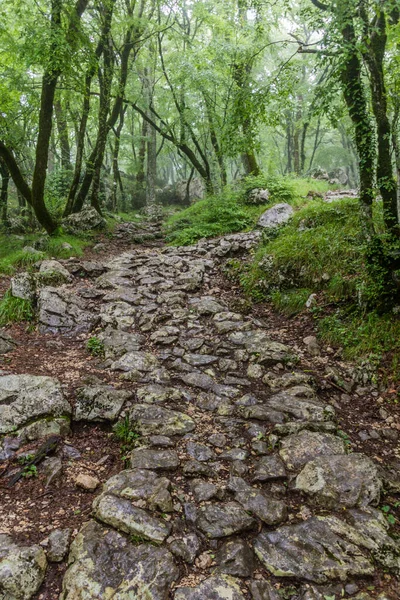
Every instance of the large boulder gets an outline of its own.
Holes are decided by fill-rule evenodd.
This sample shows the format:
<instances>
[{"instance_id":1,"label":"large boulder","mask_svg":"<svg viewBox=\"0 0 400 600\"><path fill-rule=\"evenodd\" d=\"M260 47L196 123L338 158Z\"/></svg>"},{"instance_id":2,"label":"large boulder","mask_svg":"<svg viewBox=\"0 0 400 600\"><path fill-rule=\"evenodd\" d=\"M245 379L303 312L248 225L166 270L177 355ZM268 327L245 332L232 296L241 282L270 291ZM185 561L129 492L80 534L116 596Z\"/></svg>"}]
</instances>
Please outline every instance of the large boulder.
<instances>
[{"instance_id":1,"label":"large boulder","mask_svg":"<svg viewBox=\"0 0 400 600\"><path fill-rule=\"evenodd\" d=\"M279 203L264 212L259 219L258 223L259 227L266 229L274 229L279 227L287 223L292 217L294 213L294 210L292 206L286 203Z\"/></svg>"},{"instance_id":2,"label":"large boulder","mask_svg":"<svg viewBox=\"0 0 400 600\"><path fill-rule=\"evenodd\" d=\"M64 397L59 380L43 376L21 375L7 375L0 378L0 435L18 431L20 428L40 419L53 420L57 418L69 417L71 413L71 406Z\"/></svg>"},{"instance_id":3,"label":"large boulder","mask_svg":"<svg viewBox=\"0 0 400 600\"><path fill-rule=\"evenodd\" d=\"M7 600L28 600L34 596L39 589L44 579L47 566L47 562L45 554L43 550L40 546L18 546L8 535L0 534L0 598Z\"/></svg>"},{"instance_id":4,"label":"large boulder","mask_svg":"<svg viewBox=\"0 0 400 600\"><path fill-rule=\"evenodd\" d=\"M65 231L74 235L79 235L79 233L92 230L104 229L106 225L105 219L93 208L87 207L78 213L74 213L63 219L62 224L64 231Z\"/></svg>"},{"instance_id":5,"label":"large boulder","mask_svg":"<svg viewBox=\"0 0 400 600\"><path fill-rule=\"evenodd\" d=\"M149 543L135 545L126 537L109 528L104 528L93 520L84 525L72 544L68 562L69 566L64 579L60 600L94 600L110 598L125 600L137 598L152 600L167 600L171 586L178 579L179 571L170 552L163 548L158 548Z\"/></svg>"}]
</instances>

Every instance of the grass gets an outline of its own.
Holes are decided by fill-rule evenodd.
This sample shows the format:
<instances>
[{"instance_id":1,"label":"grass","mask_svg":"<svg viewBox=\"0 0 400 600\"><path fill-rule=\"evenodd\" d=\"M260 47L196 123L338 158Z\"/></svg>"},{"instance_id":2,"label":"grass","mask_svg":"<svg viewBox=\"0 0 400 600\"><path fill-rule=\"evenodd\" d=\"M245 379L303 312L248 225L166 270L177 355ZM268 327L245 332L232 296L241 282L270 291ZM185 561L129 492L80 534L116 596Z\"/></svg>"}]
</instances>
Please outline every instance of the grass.
<instances>
[{"instance_id":1,"label":"grass","mask_svg":"<svg viewBox=\"0 0 400 600\"><path fill-rule=\"evenodd\" d=\"M91 240L86 237L85 239L69 235L63 235L52 238L37 234L32 234L24 236L19 236L9 235L2 233L0 236L0 275L11 275L21 268L27 269L38 261L48 258L60 258L65 259L71 256L81 256L85 247L89 245ZM34 253L24 251L23 247L32 247L35 243L39 243L42 250ZM65 245L69 244L70 248Z\"/></svg>"},{"instance_id":2,"label":"grass","mask_svg":"<svg viewBox=\"0 0 400 600\"><path fill-rule=\"evenodd\" d=\"M305 197L310 190L322 193L331 188L327 182L310 179L295 179L271 177L249 177L236 187L227 186L221 194L209 196L185 209L171 215L166 221L166 235L169 242L174 245L190 245L205 237L212 237L252 229L263 212L268 208L279 202L286 202L296 207L302 206L306 201ZM269 189L270 195L268 202L260 205L252 203L248 194L254 189L259 187Z\"/></svg>"},{"instance_id":3,"label":"grass","mask_svg":"<svg viewBox=\"0 0 400 600\"><path fill-rule=\"evenodd\" d=\"M31 303L27 300L17 298L12 296L10 291L7 291L0 301L0 326L5 326L15 322L20 322L24 321L29 322L33 321L35 316L34 309Z\"/></svg>"}]
</instances>

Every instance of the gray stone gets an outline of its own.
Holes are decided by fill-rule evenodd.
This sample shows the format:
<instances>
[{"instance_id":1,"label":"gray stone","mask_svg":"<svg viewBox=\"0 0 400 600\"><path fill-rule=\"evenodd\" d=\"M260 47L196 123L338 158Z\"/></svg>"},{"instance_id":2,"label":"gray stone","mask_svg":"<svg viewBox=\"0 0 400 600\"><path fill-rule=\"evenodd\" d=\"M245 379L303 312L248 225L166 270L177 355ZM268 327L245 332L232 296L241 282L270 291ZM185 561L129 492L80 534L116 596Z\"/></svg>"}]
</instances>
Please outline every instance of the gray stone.
<instances>
[{"instance_id":1,"label":"gray stone","mask_svg":"<svg viewBox=\"0 0 400 600\"><path fill-rule=\"evenodd\" d=\"M173 540L169 545L169 549L176 557L180 558L189 564L193 564L198 553L200 549L200 542L198 536L194 533L190 533L181 537L183 538Z\"/></svg>"},{"instance_id":2,"label":"gray stone","mask_svg":"<svg viewBox=\"0 0 400 600\"><path fill-rule=\"evenodd\" d=\"M196 311L201 315L209 315L218 313L223 311L226 308L218 302L211 296L205 296L198 299L197 298L193 299L190 303L194 306Z\"/></svg>"},{"instance_id":3,"label":"gray stone","mask_svg":"<svg viewBox=\"0 0 400 600\"><path fill-rule=\"evenodd\" d=\"M36 593L39 589L44 579L47 566L47 562L45 554L43 550L40 546L20 546L14 543L10 537L0 533L0 597L6 600L30 600Z\"/></svg>"},{"instance_id":4,"label":"gray stone","mask_svg":"<svg viewBox=\"0 0 400 600\"><path fill-rule=\"evenodd\" d=\"M288 389L271 397L265 402L265 406L274 411L279 412L285 415L285 421L294 421L292 420L324 422L333 418L335 413L333 407L325 403L321 400L315 397L314 392L311 388L303 386L298 386Z\"/></svg>"},{"instance_id":5,"label":"gray stone","mask_svg":"<svg viewBox=\"0 0 400 600\"><path fill-rule=\"evenodd\" d=\"M39 283L42 276L47 283L52 283L55 285L61 283L67 283L72 282L73 278L69 272L62 264L55 260L43 260L40 265L39 274Z\"/></svg>"},{"instance_id":6,"label":"gray stone","mask_svg":"<svg viewBox=\"0 0 400 600\"><path fill-rule=\"evenodd\" d=\"M144 448L138 448L131 451L130 461L131 467L134 469L167 470L175 470L179 465L179 459L177 453L173 450L156 450Z\"/></svg>"},{"instance_id":7,"label":"gray stone","mask_svg":"<svg viewBox=\"0 0 400 600\"><path fill-rule=\"evenodd\" d=\"M281 597L269 581L263 580L257 581L252 581L250 585L250 589L252 597L252 600L281 600Z\"/></svg>"},{"instance_id":8,"label":"gray stone","mask_svg":"<svg viewBox=\"0 0 400 600\"><path fill-rule=\"evenodd\" d=\"M236 502L231 502L224 504L212 504L201 507L198 512L197 527L210 538L220 538L225 537L251 529L255 523L254 519Z\"/></svg>"},{"instance_id":9,"label":"gray stone","mask_svg":"<svg viewBox=\"0 0 400 600\"><path fill-rule=\"evenodd\" d=\"M47 559L51 562L59 562L63 561L66 556L68 552L71 536L71 529L56 529L49 534L48 540L47 555Z\"/></svg>"},{"instance_id":10,"label":"gray stone","mask_svg":"<svg viewBox=\"0 0 400 600\"><path fill-rule=\"evenodd\" d=\"M61 477L62 471L62 460L55 456L53 457L48 457L44 460L42 466L41 464L41 469L45 476L46 481L45 482L45 487L47 488L55 482Z\"/></svg>"},{"instance_id":11,"label":"gray stone","mask_svg":"<svg viewBox=\"0 0 400 600\"><path fill-rule=\"evenodd\" d=\"M254 569L254 555L252 550L244 540L235 539L226 541L221 547L218 552L216 558L218 566L218 571L234 576L247 578L252 576Z\"/></svg>"},{"instance_id":12,"label":"gray stone","mask_svg":"<svg viewBox=\"0 0 400 600\"><path fill-rule=\"evenodd\" d=\"M69 567L63 581L63 587L60 600L96 600L110 598L122 600L128 600L132 598L140 598L152 600L167 600L171 585L178 579L179 573L170 552L163 548L157 548L150 544L133 545L128 539L115 531L107 529L93 521L84 525L72 544L69 559Z\"/></svg>"},{"instance_id":13,"label":"gray stone","mask_svg":"<svg viewBox=\"0 0 400 600\"><path fill-rule=\"evenodd\" d=\"M111 494L129 500L136 505L140 507L144 507L150 510L158 510L165 513L173 511L173 506L172 499L169 491L171 483L167 478L158 476L157 474L149 470L124 470L110 478L103 486L103 494Z\"/></svg>"},{"instance_id":14,"label":"gray stone","mask_svg":"<svg viewBox=\"0 0 400 600\"><path fill-rule=\"evenodd\" d=\"M281 443L280 455L289 470L297 470L301 468L310 461L319 456L340 455L345 454L345 446L344 441L340 438L331 434L314 432L304 430L299 433L283 439Z\"/></svg>"},{"instance_id":15,"label":"gray stone","mask_svg":"<svg viewBox=\"0 0 400 600\"><path fill-rule=\"evenodd\" d=\"M203 581L195 587L182 587L177 589L174 595L174 600L245 600L245 596L243 594L237 581L233 578L227 575L222 575L218 576L213 576Z\"/></svg>"},{"instance_id":16,"label":"gray stone","mask_svg":"<svg viewBox=\"0 0 400 600\"><path fill-rule=\"evenodd\" d=\"M89 301L79 296L72 291L62 286L61 288L50 287L46 287L40 290L38 302L39 318L39 328L41 333L57 333L66 334L90 332L94 327L98 321L98 317Z\"/></svg>"},{"instance_id":17,"label":"gray stone","mask_svg":"<svg viewBox=\"0 0 400 600\"><path fill-rule=\"evenodd\" d=\"M22 375L7 375L0 378L0 435L14 432L31 421L40 418L52 419L71 415L71 407L63 395L60 383L57 379L42 376Z\"/></svg>"},{"instance_id":18,"label":"gray stone","mask_svg":"<svg viewBox=\"0 0 400 600\"><path fill-rule=\"evenodd\" d=\"M194 496L197 502L207 501L214 497L218 494L218 490L217 486L209 482L199 479L195 479L191 482L190 486L192 490Z\"/></svg>"},{"instance_id":19,"label":"gray stone","mask_svg":"<svg viewBox=\"0 0 400 600\"><path fill-rule=\"evenodd\" d=\"M283 501L270 498L263 494L262 491L249 485L241 477L231 477L228 486L230 490L234 492L236 501L240 503L244 507L246 511L250 512L259 518L268 525L275 525L284 521L287 516L287 509L286 505Z\"/></svg>"},{"instance_id":20,"label":"gray stone","mask_svg":"<svg viewBox=\"0 0 400 600\"><path fill-rule=\"evenodd\" d=\"M119 329L108 329L98 337L103 341L106 358L119 358L127 353L139 351L144 339L140 334L123 331Z\"/></svg>"},{"instance_id":21,"label":"gray stone","mask_svg":"<svg viewBox=\"0 0 400 600\"><path fill-rule=\"evenodd\" d=\"M167 409L157 405L138 404L133 406L130 412L131 420L136 421L139 431L144 435L158 434L168 436L179 435L183 435L192 431L195 427L194 421L187 415L180 412Z\"/></svg>"},{"instance_id":22,"label":"gray stone","mask_svg":"<svg viewBox=\"0 0 400 600\"><path fill-rule=\"evenodd\" d=\"M109 386L99 385L87 386L78 390L74 410L74 420L78 421L82 420L91 421L113 421L117 419L122 409L125 402L132 396L131 392L124 390L117 390Z\"/></svg>"},{"instance_id":23,"label":"gray stone","mask_svg":"<svg viewBox=\"0 0 400 600\"><path fill-rule=\"evenodd\" d=\"M259 226L266 229L274 229L279 227L287 223L292 217L294 213L294 210L292 206L286 203L279 203L264 212L261 216L258 222Z\"/></svg>"},{"instance_id":24,"label":"gray stone","mask_svg":"<svg viewBox=\"0 0 400 600\"><path fill-rule=\"evenodd\" d=\"M145 539L155 543L162 543L170 533L170 526L163 521L150 515L144 510L133 505L130 500L107 494L102 494L93 502L93 513L96 518L106 524L110 525L116 529L131 535Z\"/></svg>"},{"instance_id":25,"label":"gray stone","mask_svg":"<svg viewBox=\"0 0 400 600\"><path fill-rule=\"evenodd\" d=\"M18 274L11 278L11 296L19 298L33 303L36 299L36 285L35 278L29 273L23 272Z\"/></svg>"},{"instance_id":26,"label":"gray stone","mask_svg":"<svg viewBox=\"0 0 400 600\"><path fill-rule=\"evenodd\" d=\"M260 329L247 331L230 333L229 337L229 341L238 346L244 346L249 353L255 358L258 363L263 364L273 364L281 362L285 362L294 358L294 355L290 348L280 343L272 341L268 336L266 332Z\"/></svg>"},{"instance_id":27,"label":"gray stone","mask_svg":"<svg viewBox=\"0 0 400 600\"><path fill-rule=\"evenodd\" d=\"M136 395L140 403L147 403L151 404L156 403L160 403L168 401L180 401L185 395L183 391L177 388L169 387L157 384L151 384L141 387L136 390Z\"/></svg>"},{"instance_id":28,"label":"gray stone","mask_svg":"<svg viewBox=\"0 0 400 600\"><path fill-rule=\"evenodd\" d=\"M279 479L282 479L286 477L286 471L285 466L283 462L278 455L270 455L264 456L258 460L255 464L253 480L262 482L271 481Z\"/></svg>"},{"instance_id":29,"label":"gray stone","mask_svg":"<svg viewBox=\"0 0 400 600\"><path fill-rule=\"evenodd\" d=\"M347 523L333 516L325 517L313 517L306 521L297 525L285 526L273 532L263 532L255 540L255 551L264 566L276 577L294 577L317 583L323 583L333 579L344 581L353 576L373 575L375 566L368 555L371 551L376 561L383 560L387 567L397 571L399 564L399 546L386 534L383 515L375 511L367 513L350 509L349 518L353 518L353 523Z\"/></svg>"},{"instance_id":30,"label":"gray stone","mask_svg":"<svg viewBox=\"0 0 400 600\"><path fill-rule=\"evenodd\" d=\"M85 207L78 213L73 213L62 220L62 225L65 232L75 235L79 235L79 233L93 230L104 229L106 226L106 221L93 207Z\"/></svg>"},{"instance_id":31,"label":"gray stone","mask_svg":"<svg viewBox=\"0 0 400 600\"><path fill-rule=\"evenodd\" d=\"M190 456L195 459L201 462L210 460L216 457L214 451L207 446L206 445L194 442L188 442L187 447L187 451Z\"/></svg>"},{"instance_id":32,"label":"gray stone","mask_svg":"<svg viewBox=\"0 0 400 600\"><path fill-rule=\"evenodd\" d=\"M207 366L215 363L220 359L216 356L204 354L186 354L182 357L186 362L192 366L197 367Z\"/></svg>"},{"instance_id":33,"label":"gray stone","mask_svg":"<svg viewBox=\"0 0 400 600\"><path fill-rule=\"evenodd\" d=\"M365 507L371 504L375 505L379 503L382 482L378 475L378 469L371 459L362 454L348 454L350 455L327 456L319 456L308 463L297 477L295 488L313 497L317 502L325 507L335 508L339 504L348 508L355 507Z\"/></svg>"},{"instance_id":34,"label":"gray stone","mask_svg":"<svg viewBox=\"0 0 400 600\"><path fill-rule=\"evenodd\" d=\"M17 344L16 343L11 336L10 336L2 330L0 330L0 355L6 354L12 351L16 348Z\"/></svg>"},{"instance_id":35,"label":"gray stone","mask_svg":"<svg viewBox=\"0 0 400 600\"><path fill-rule=\"evenodd\" d=\"M148 372L160 365L155 355L148 352L138 351L133 351L125 354L111 365L111 370L128 372L131 371Z\"/></svg>"}]
</instances>

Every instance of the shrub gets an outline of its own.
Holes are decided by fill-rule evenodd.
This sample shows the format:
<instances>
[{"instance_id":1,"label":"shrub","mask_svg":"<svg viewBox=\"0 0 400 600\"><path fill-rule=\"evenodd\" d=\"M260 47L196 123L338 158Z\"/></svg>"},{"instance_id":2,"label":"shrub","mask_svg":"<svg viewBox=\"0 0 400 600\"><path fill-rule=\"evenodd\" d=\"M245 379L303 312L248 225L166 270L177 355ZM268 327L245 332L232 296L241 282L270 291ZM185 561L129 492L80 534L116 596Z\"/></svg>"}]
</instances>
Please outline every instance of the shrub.
<instances>
[{"instance_id":1,"label":"shrub","mask_svg":"<svg viewBox=\"0 0 400 600\"><path fill-rule=\"evenodd\" d=\"M33 321L35 314L34 309L30 301L12 296L10 291L7 291L6 293L0 301L0 326L5 326L15 322L21 322L25 321L29 322Z\"/></svg>"},{"instance_id":2,"label":"shrub","mask_svg":"<svg viewBox=\"0 0 400 600\"><path fill-rule=\"evenodd\" d=\"M243 180L241 187L241 195L245 203L250 204L257 203L256 198L250 193L256 189L267 189L269 193L269 202L273 203L284 202L291 203L295 197L295 193L293 185L287 179L271 176L260 176L256 177L250 176Z\"/></svg>"}]
</instances>

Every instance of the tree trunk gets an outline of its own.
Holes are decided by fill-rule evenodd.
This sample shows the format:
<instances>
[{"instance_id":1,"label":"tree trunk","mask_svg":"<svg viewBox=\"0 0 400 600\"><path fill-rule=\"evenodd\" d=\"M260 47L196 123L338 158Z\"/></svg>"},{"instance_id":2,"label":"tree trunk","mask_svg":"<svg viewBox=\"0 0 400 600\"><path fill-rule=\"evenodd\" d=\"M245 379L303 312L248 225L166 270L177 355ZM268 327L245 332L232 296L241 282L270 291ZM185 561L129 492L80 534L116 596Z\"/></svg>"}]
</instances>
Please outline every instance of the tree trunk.
<instances>
[{"instance_id":1,"label":"tree trunk","mask_svg":"<svg viewBox=\"0 0 400 600\"><path fill-rule=\"evenodd\" d=\"M147 141L147 131L150 127L145 118L142 119L142 125L140 143L138 157L138 168L136 177L136 181L138 190L143 190L144 186L145 178L145 164Z\"/></svg>"},{"instance_id":2,"label":"tree trunk","mask_svg":"<svg viewBox=\"0 0 400 600\"><path fill-rule=\"evenodd\" d=\"M6 225L8 220L8 190L10 178L10 173L4 161L0 160L1 189L0 194L0 219L3 225Z\"/></svg>"},{"instance_id":3,"label":"tree trunk","mask_svg":"<svg viewBox=\"0 0 400 600\"><path fill-rule=\"evenodd\" d=\"M371 124L368 113L368 106L363 87L361 62L357 54L356 38L351 11L343 17L344 26L342 32L343 38L346 45L346 51L341 71L341 77L344 96L350 117L355 129L355 139L359 160L360 186L360 204L362 224L366 239L370 241L374 233L374 227L372 219L372 206L374 198L373 186L374 182L375 143Z\"/></svg>"},{"instance_id":4,"label":"tree trunk","mask_svg":"<svg viewBox=\"0 0 400 600\"><path fill-rule=\"evenodd\" d=\"M71 156L67 121L66 119L66 115L59 98L57 98L54 103L54 109L56 118L58 133L59 140L61 151L61 164L63 171L68 172L72 171Z\"/></svg>"},{"instance_id":5,"label":"tree trunk","mask_svg":"<svg viewBox=\"0 0 400 600\"><path fill-rule=\"evenodd\" d=\"M119 186L123 194L123 190L122 183L118 163L120 144L120 138L124 123L124 119L126 110L126 107L121 107L120 118L118 126L115 132L115 141L112 158L113 176L112 203L111 201L112 210L117 211L117 192Z\"/></svg>"},{"instance_id":6,"label":"tree trunk","mask_svg":"<svg viewBox=\"0 0 400 600\"><path fill-rule=\"evenodd\" d=\"M364 57L369 68L372 106L377 126L378 142L377 183L383 200L384 220L387 231L397 236L400 235L397 205L397 186L393 174L391 151L391 142L392 136L390 123L387 111L387 96L384 78L384 67L383 63L387 39L386 28L386 17L382 7L373 25L369 39L365 41ZM364 15L364 21L368 22L368 15Z\"/></svg>"}]
</instances>

